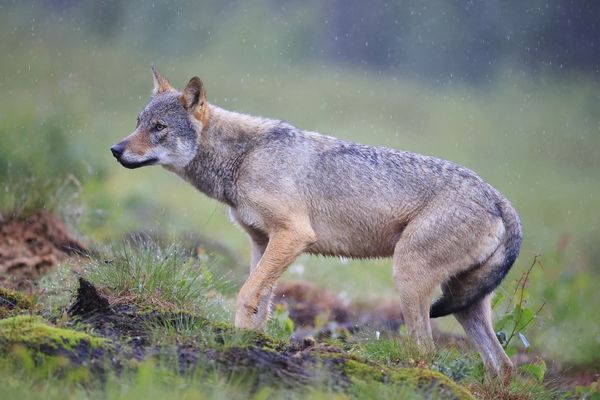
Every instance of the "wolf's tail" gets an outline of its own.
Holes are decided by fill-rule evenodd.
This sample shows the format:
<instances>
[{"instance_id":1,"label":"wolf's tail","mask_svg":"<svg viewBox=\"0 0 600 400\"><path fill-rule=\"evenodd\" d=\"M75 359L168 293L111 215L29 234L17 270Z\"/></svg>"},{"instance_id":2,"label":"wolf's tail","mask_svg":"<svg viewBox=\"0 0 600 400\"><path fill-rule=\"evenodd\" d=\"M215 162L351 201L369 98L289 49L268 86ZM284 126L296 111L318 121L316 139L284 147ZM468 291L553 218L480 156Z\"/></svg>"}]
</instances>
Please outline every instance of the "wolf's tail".
<instances>
[{"instance_id":1,"label":"wolf's tail","mask_svg":"<svg viewBox=\"0 0 600 400\"><path fill-rule=\"evenodd\" d=\"M478 301L494 290L506 276L519 254L522 237L521 225L517 213L507 200L503 200L497 204L499 213L505 225L505 232L504 239L495 251L483 264L460 273L452 278L442 286L443 295L433 304L430 310L430 317L435 318L458 312Z\"/></svg>"}]
</instances>

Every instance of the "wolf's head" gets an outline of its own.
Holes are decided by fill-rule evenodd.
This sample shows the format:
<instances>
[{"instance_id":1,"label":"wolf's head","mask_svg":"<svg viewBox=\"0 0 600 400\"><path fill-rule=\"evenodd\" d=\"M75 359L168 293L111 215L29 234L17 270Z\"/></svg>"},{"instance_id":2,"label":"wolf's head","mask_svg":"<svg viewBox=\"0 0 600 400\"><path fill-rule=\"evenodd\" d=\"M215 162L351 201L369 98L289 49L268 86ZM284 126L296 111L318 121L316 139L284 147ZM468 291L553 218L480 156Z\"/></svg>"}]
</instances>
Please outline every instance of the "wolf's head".
<instances>
[{"instance_id":1,"label":"wolf's head","mask_svg":"<svg viewBox=\"0 0 600 400\"><path fill-rule=\"evenodd\" d=\"M199 78L193 77L182 92L176 90L152 67L154 86L153 93L149 102L138 116L136 129L122 141L110 148L114 156L126 168L137 168L142 166L158 164L174 170L181 169L191 161L196 155L198 143L198 137L203 128L208 122L208 107L202 82Z\"/></svg>"}]
</instances>

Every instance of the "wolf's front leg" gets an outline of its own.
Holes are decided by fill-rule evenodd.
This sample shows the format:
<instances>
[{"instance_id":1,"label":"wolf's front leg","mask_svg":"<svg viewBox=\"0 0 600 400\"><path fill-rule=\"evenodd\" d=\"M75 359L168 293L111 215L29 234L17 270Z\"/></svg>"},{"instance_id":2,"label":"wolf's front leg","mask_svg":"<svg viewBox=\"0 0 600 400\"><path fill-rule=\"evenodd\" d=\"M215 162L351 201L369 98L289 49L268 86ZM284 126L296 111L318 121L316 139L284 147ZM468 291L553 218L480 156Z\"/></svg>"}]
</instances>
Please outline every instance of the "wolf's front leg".
<instances>
[{"instance_id":1,"label":"wolf's front leg","mask_svg":"<svg viewBox=\"0 0 600 400\"><path fill-rule=\"evenodd\" d=\"M251 259L250 272L254 271L258 265L259 262L265 252L268 242L268 237L254 233L250 235L251 241ZM270 313L270 309L273 287L271 288L260 296L260 299L258 304L256 316L254 318L258 321L267 321L268 317Z\"/></svg>"},{"instance_id":2,"label":"wolf's front leg","mask_svg":"<svg viewBox=\"0 0 600 400\"><path fill-rule=\"evenodd\" d=\"M276 281L299 254L303 252L307 245L313 241L311 231L296 228L289 230L283 230L272 234L262 256L238 294L237 300L235 322L236 327L258 330L263 330L266 325L272 289Z\"/></svg>"}]
</instances>

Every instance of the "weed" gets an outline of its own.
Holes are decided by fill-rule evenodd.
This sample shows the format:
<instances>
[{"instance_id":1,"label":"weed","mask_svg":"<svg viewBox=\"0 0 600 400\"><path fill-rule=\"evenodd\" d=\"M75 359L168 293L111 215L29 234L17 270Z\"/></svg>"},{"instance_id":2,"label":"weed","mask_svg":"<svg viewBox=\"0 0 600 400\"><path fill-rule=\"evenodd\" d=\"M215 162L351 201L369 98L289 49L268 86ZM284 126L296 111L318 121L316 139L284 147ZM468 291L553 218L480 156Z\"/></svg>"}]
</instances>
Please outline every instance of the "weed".
<instances>
[{"instance_id":1,"label":"weed","mask_svg":"<svg viewBox=\"0 0 600 400\"><path fill-rule=\"evenodd\" d=\"M531 324L540 313L546 304L542 303L536 310L527 306L527 299L529 295L527 287L531 273L534 267L538 266L543 269L543 265L539 255L535 255L528 269L524 272L516 283L511 296L507 299L499 291L494 298L493 307L495 308L506 299L506 308L502 317L495 324L495 328L497 332L497 336L509 356L516 354L518 348L512 343L514 338L518 336L522 344L526 349L530 347L530 344L524 333L526 328Z\"/></svg>"},{"instance_id":2,"label":"weed","mask_svg":"<svg viewBox=\"0 0 600 400\"><path fill-rule=\"evenodd\" d=\"M267 327L267 333L271 336L283 340L287 340L291 337L294 332L294 323L290 317L288 312L287 307L282 304L276 304L269 319Z\"/></svg>"}]
</instances>

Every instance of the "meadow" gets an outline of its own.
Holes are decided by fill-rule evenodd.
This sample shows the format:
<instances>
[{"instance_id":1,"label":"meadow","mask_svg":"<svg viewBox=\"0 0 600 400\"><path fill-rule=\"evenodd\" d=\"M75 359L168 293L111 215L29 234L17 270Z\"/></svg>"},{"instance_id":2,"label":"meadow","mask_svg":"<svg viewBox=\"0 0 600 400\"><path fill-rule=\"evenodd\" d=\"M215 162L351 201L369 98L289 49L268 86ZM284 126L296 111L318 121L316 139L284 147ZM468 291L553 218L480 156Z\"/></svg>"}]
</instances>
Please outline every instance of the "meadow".
<instances>
[{"instance_id":1,"label":"meadow","mask_svg":"<svg viewBox=\"0 0 600 400\"><path fill-rule=\"evenodd\" d=\"M224 246L235 256L235 262L216 261L211 274L228 280L227 289L220 288L225 309L248 272L249 246L243 233L230 223L226 207L202 195L174 175L158 167L127 170L115 163L108 148L134 130L136 117L149 98L152 83L150 65L154 63L176 88L182 88L190 77L198 74L205 83L208 101L228 109L287 121L298 127L372 145L387 146L448 159L473 169L508 197L521 216L525 236L520 257L498 293L509 299L517 282L538 256L539 263L533 268L524 293L526 308L541 311L523 333L527 340L512 344L522 352L530 351L560 370L600 370L600 321L595 312L600 303L600 295L595 285L600 275L600 228L597 213L600 196L600 84L592 76L562 77L543 73L533 78L502 64L488 81L474 85L462 82L426 83L389 72L376 72L345 64L294 63L260 46L261 36L270 37L267 27L254 33L258 49L235 37L215 38L199 51L174 52L136 47L120 37L105 39L62 25L53 18L34 22L27 18L12 20L6 14L0 17L1 49L0 146L0 209L25 213L47 207L63 217L85 241L99 248L120 248L124 236L132 232L149 232L173 239L193 232ZM307 280L349 302L382 302L395 296L390 260L363 261L303 256L287 272L283 280ZM159 393L176 398L201 393L208 398L244 398L246 391L212 370L201 376L174 376L165 365L144 364L127 372L128 387L120 386L118 377L109 375L106 382L107 398L147 398L146 384L161 382ZM24 368L4 379L3 387L21 395L28 390L51 393L55 399L65 394L59 383L64 376L47 380L24 360ZM463 333L451 317L436 322L443 332ZM495 309L497 322L506 314L506 300ZM368 390L355 383L352 396L365 397ZM306 395L322 399L333 393L323 389ZM31 388L11 386L11 380L34 382ZM266 389L255 392L256 399L277 395ZM379 349L366 350L368 359L378 359ZM421 395L405 388L407 398ZM163 387L177 386L175 395ZM107 275L95 278L106 285ZM193 387L194 381L202 381L205 386ZM67 306L66 299L61 299L58 308ZM11 369L4 359L1 370ZM231 316L225 311L222 322Z\"/></svg>"}]
</instances>

